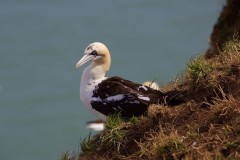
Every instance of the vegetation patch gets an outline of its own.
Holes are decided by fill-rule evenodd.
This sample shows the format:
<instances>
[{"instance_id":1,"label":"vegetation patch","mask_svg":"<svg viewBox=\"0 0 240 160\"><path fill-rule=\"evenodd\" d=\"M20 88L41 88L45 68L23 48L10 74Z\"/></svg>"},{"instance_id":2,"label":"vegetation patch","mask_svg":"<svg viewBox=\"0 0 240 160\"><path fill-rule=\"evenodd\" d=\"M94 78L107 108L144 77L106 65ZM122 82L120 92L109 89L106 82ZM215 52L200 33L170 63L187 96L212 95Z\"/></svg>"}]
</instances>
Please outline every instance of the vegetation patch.
<instances>
[{"instance_id":1,"label":"vegetation patch","mask_svg":"<svg viewBox=\"0 0 240 160\"><path fill-rule=\"evenodd\" d=\"M223 51L217 56L213 57L210 59L205 59L203 55L191 60L188 65L184 79L185 83L189 86L189 93L191 94L190 98L197 99L200 101L212 101L216 97L220 97L223 91L226 94L232 94L236 95L240 93L236 87L240 86L238 83L240 76L240 46L238 38L234 38L233 40L229 41L224 44Z\"/></svg>"}]
</instances>

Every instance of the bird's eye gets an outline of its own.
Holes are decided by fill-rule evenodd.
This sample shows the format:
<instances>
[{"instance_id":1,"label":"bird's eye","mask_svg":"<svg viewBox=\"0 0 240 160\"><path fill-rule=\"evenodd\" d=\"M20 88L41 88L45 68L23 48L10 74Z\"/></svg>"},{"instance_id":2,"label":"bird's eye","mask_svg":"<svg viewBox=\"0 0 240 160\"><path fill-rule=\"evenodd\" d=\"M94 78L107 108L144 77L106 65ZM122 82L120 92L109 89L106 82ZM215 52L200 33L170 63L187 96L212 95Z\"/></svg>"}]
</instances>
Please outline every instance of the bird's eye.
<instances>
[{"instance_id":1,"label":"bird's eye","mask_svg":"<svg viewBox=\"0 0 240 160\"><path fill-rule=\"evenodd\" d=\"M96 50L93 50L91 53L91 55L96 56L98 55Z\"/></svg>"}]
</instances>

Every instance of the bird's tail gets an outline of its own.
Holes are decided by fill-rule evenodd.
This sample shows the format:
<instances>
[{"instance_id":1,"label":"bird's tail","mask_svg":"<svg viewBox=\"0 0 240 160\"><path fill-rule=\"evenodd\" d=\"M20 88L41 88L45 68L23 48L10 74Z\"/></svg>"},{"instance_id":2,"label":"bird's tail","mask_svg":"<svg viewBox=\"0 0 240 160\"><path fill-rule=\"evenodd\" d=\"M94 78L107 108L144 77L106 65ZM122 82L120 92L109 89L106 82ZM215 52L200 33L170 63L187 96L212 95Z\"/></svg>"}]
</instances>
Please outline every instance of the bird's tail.
<instances>
[{"instance_id":1,"label":"bird's tail","mask_svg":"<svg viewBox=\"0 0 240 160\"><path fill-rule=\"evenodd\" d=\"M180 90L182 91L176 90L172 91L169 91L165 93L164 92L164 97L165 105L172 106L180 105L181 104L186 102L186 95L187 91L185 90Z\"/></svg>"},{"instance_id":2,"label":"bird's tail","mask_svg":"<svg viewBox=\"0 0 240 160\"><path fill-rule=\"evenodd\" d=\"M98 119L97 120L89 121L86 123L86 128L87 128L93 131L102 131L104 129L105 121Z\"/></svg>"}]
</instances>

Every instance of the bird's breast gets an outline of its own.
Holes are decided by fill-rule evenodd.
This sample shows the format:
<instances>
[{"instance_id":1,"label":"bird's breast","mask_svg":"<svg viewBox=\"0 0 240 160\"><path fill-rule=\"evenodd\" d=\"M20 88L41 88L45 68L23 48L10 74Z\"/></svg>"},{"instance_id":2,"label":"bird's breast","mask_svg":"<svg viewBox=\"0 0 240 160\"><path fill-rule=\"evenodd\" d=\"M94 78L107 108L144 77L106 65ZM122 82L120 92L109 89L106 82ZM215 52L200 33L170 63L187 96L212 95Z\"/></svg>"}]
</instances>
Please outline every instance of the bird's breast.
<instances>
[{"instance_id":1,"label":"bird's breast","mask_svg":"<svg viewBox=\"0 0 240 160\"><path fill-rule=\"evenodd\" d=\"M93 97L93 93L95 89L97 89L98 84L102 82L105 78L104 76L104 78L95 80L86 80L82 79L80 85L80 98L83 103L87 106L91 106L90 103Z\"/></svg>"}]
</instances>

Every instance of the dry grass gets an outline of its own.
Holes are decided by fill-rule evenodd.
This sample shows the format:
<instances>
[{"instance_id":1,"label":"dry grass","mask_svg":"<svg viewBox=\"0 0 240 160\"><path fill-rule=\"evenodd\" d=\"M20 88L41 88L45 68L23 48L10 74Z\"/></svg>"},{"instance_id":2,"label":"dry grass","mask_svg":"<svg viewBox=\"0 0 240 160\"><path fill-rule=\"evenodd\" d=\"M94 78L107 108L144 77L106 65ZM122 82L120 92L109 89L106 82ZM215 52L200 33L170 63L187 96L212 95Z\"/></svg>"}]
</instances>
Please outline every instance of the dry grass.
<instances>
[{"instance_id":1,"label":"dry grass","mask_svg":"<svg viewBox=\"0 0 240 160\"><path fill-rule=\"evenodd\" d=\"M129 121L124 120L119 116L113 116L108 119L105 130L94 137L87 138L81 143L82 151L79 156L75 155L73 159L129 159L158 159L167 160L184 159L188 160L193 159L240 159L240 93L239 89L240 81L240 42L235 39L225 44L223 52L218 56L207 60L200 56L189 63L182 80L171 83L163 89L168 91L174 88L188 90L187 94L188 100L187 102L175 107L167 107L156 105L149 106L148 114L144 117L134 118Z\"/></svg>"},{"instance_id":2,"label":"dry grass","mask_svg":"<svg viewBox=\"0 0 240 160\"><path fill-rule=\"evenodd\" d=\"M231 93L232 94L238 94L238 91L236 87L238 87L238 80L240 77L240 44L238 39L236 38L224 44L223 50L220 55L217 56L210 59L205 59L203 55L201 55L195 59L191 60L188 65L186 72L184 81L189 87L189 92L192 96L191 98L199 99L197 100L201 101L205 101L203 100L210 101L215 97L221 96L220 89L221 89L227 94Z\"/></svg>"}]
</instances>

